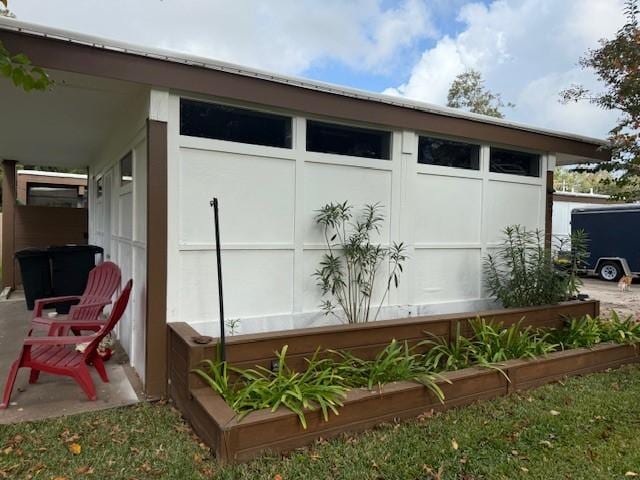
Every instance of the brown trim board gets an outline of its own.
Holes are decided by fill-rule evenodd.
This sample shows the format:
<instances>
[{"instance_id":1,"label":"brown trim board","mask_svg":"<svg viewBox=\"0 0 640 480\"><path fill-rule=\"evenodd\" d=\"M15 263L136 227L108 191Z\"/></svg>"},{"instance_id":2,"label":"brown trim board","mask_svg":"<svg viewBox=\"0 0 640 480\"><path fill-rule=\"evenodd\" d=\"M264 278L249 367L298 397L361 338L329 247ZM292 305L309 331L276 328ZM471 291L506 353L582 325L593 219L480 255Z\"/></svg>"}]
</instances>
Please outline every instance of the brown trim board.
<instances>
[{"instance_id":1,"label":"brown trim board","mask_svg":"<svg viewBox=\"0 0 640 480\"><path fill-rule=\"evenodd\" d=\"M17 188L16 181L16 161L10 160L2 160L3 175L2 188L2 280L2 286L5 287L15 288L15 263L14 259L15 249L15 217Z\"/></svg>"},{"instance_id":2,"label":"brown trim board","mask_svg":"<svg viewBox=\"0 0 640 480\"><path fill-rule=\"evenodd\" d=\"M10 51L17 51L27 54L34 64L46 68L72 72L215 96L317 115L355 121L374 123L399 129L408 129L467 138L543 151L556 152L603 160L611 158L609 152L592 143L564 137L435 113L368 100L352 98L342 95L236 74L229 73L198 66L181 64L160 59L73 43L59 39L34 35L22 32L0 31L0 39Z\"/></svg>"},{"instance_id":3,"label":"brown trim board","mask_svg":"<svg viewBox=\"0 0 640 480\"><path fill-rule=\"evenodd\" d=\"M153 120L147 120L147 174L148 178L147 189L147 276L145 342L146 348L145 375L145 393L152 397L162 397L166 395L167 379L167 328L166 324L167 272L167 123Z\"/></svg>"},{"instance_id":4,"label":"brown trim board","mask_svg":"<svg viewBox=\"0 0 640 480\"><path fill-rule=\"evenodd\" d=\"M554 170L550 170L546 172L546 186L545 209L545 248L551 248L552 238L553 216L554 182Z\"/></svg>"}]
</instances>

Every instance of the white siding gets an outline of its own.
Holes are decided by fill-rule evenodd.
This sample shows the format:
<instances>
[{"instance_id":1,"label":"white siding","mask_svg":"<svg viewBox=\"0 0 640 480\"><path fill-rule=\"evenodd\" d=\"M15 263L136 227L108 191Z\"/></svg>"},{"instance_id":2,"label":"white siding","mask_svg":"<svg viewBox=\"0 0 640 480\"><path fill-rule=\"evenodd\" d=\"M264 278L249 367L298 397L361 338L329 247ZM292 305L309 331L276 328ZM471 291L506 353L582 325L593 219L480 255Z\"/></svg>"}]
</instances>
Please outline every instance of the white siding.
<instances>
[{"instance_id":1,"label":"white siding","mask_svg":"<svg viewBox=\"0 0 640 480\"><path fill-rule=\"evenodd\" d=\"M305 152L306 118L293 114L293 149L285 149L179 136L179 95L171 95L169 106L169 180L168 321L187 321L204 333L217 335L218 311L213 214L208 202L216 195L220 201L226 318L241 320L240 332L284 329L328 322L318 309L320 295L312 275L323 251L323 238L313 219L316 210L326 203L347 200L357 208L379 201L385 208L385 222L377 240L386 245L398 240L407 243L410 257L400 283L387 300L381 318L386 318L424 313L468 310L488 306L482 287L482 259L500 237L500 232L507 224L518 223L531 228L544 228L545 176L534 178L495 174L488 171L488 146L482 146L480 172L417 164L417 133L393 131L391 161ZM541 171L546 172L547 156L542 154Z\"/></svg>"}]
</instances>

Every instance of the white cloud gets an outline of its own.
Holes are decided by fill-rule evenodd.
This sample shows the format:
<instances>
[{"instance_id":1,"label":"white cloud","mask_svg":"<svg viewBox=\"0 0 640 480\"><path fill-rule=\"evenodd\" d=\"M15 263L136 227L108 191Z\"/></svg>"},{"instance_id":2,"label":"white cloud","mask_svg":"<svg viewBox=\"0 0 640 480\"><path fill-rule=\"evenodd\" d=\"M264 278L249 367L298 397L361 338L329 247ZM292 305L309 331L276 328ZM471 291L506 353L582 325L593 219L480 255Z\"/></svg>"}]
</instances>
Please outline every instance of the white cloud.
<instances>
[{"instance_id":1,"label":"white cloud","mask_svg":"<svg viewBox=\"0 0 640 480\"><path fill-rule=\"evenodd\" d=\"M505 100L516 102L516 108L505 112L509 119L596 136L605 136L615 120L616 113L600 111L596 106L586 104L562 105L558 103L558 92L572 83L581 83L597 87L592 73L580 69L577 65L578 58L589 48L595 48L599 39L612 36L623 23L623 0L497 0L487 6L479 3L465 4L460 10L458 20L464 24L464 29L454 37L445 37L439 40L434 47L425 51L406 82L384 92L439 104L445 104L448 88L454 77L468 68L481 70L489 88L502 93Z\"/></svg>"},{"instance_id":2,"label":"white cloud","mask_svg":"<svg viewBox=\"0 0 640 480\"><path fill-rule=\"evenodd\" d=\"M420 40L437 34L424 0L402 0L398 5L390 7L381 0L267 0L189 0L70 0L54 2L50 0L21 0L10 4L19 19L140 44L166 48L285 73L301 73L317 63L337 61L361 71L388 72L404 51Z\"/></svg>"}]
</instances>

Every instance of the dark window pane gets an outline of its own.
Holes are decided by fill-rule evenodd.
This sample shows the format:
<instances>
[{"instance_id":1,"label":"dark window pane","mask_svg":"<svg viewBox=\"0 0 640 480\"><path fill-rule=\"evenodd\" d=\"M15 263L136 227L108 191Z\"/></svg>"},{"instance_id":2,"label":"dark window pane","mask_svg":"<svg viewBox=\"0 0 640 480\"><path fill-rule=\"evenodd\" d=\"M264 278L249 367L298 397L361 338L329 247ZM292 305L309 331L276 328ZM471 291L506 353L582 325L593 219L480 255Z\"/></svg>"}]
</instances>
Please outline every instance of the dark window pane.
<instances>
[{"instance_id":1,"label":"dark window pane","mask_svg":"<svg viewBox=\"0 0 640 480\"><path fill-rule=\"evenodd\" d=\"M495 148L491 148L490 157L490 172L535 177L540 177L540 155L524 152Z\"/></svg>"},{"instance_id":2,"label":"dark window pane","mask_svg":"<svg viewBox=\"0 0 640 480\"><path fill-rule=\"evenodd\" d=\"M479 170L479 157L480 147L476 145L453 141L426 137L419 137L418 163L467 169L475 170Z\"/></svg>"},{"instance_id":3,"label":"dark window pane","mask_svg":"<svg viewBox=\"0 0 640 480\"><path fill-rule=\"evenodd\" d=\"M209 103L185 99L181 99L180 124L180 134L189 136L276 147L291 148L291 118L283 116L259 112L247 109Z\"/></svg>"},{"instance_id":4,"label":"dark window pane","mask_svg":"<svg viewBox=\"0 0 640 480\"><path fill-rule=\"evenodd\" d=\"M390 133L376 130L352 127L313 121L307 121L306 151L380 159L390 159Z\"/></svg>"},{"instance_id":5,"label":"dark window pane","mask_svg":"<svg viewBox=\"0 0 640 480\"><path fill-rule=\"evenodd\" d=\"M129 152L120 160L120 168L121 182L121 186L131 183L133 179L133 175L132 154L133 153Z\"/></svg>"}]
</instances>

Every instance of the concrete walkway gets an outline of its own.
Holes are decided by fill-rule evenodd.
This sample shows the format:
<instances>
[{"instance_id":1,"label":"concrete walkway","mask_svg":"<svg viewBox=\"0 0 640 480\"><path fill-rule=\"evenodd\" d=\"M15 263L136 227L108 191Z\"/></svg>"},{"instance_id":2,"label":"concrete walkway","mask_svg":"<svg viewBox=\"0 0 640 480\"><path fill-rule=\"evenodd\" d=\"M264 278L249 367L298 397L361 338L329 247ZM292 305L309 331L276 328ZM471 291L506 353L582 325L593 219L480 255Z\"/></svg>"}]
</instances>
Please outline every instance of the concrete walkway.
<instances>
[{"instance_id":1,"label":"concrete walkway","mask_svg":"<svg viewBox=\"0 0 640 480\"><path fill-rule=\"evenodd\" d=\"M106 365L110 383L103 383L93 368L92 377L96 386L98 399L90 402L80 388L74 381L66 377L54 376L42 373L37 384L29 385L28 381L29 369L21 369L13 391L9 408L0 411L0 424L4 424L36 420L105 409L133 404L139 401L137 395L128 379L124 366L118 363L116 358L112 358ZM0 301L0 386L4 387L10 364L16 359L29 326L29 321L32 312L27 311L23 299Z\"/></svg>"}]
</instances>

